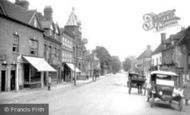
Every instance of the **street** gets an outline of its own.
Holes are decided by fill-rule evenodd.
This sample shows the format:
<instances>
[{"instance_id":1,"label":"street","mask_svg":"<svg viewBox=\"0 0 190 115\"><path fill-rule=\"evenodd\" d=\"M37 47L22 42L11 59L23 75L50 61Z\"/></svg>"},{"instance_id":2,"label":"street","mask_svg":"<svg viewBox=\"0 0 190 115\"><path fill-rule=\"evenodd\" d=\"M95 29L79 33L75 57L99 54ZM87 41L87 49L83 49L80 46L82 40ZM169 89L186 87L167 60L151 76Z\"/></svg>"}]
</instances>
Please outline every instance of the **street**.
<instances>
[{"instance_id":1,"label":"street","mask_svg":"<svg viewBox=\"0 0 190 115\"><path fill-rule=\"evenodd\" d=\"M100 79L95 82L91 82L87 84L82 85L65 87L49 91L44 90L39 93L33 93L27 96L11 100L2 101L5 103L48 103L49 107L50 115L106 115L164 115L162 114L171 115L186 115L190 114L190 110L188 110L189 106L185 106L184 110L182 112L178 112L176 104L170 106L166 104L158 104L153 108L151 108L149 103L146 100L146 96L137 94L137 90L135 88L129 96L128 92L128 88L126 86L126 82L127 78L125 73L120 73L108 76L102 79Z\"/></svg>"}]
</instances>

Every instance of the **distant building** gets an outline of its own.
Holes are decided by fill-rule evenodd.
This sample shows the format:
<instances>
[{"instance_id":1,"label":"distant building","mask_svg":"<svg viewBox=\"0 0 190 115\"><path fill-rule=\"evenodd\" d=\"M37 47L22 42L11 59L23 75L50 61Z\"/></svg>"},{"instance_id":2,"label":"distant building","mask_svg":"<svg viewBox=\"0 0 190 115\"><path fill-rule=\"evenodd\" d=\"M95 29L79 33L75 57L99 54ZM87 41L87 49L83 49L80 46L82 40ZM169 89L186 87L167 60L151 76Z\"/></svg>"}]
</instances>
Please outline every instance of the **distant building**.
<instances>
[{"instance_id":1,"label":"distant building","mask_svg":"<svg viewBox=\"0 0 190 115\"><path fill-rule=\"evenodd\" d=\"M166 33L161 33L161 42L158 46L153 52L152 55L152 63L151 70L160 70L160 68L162 65L162 52L164 49L164 43L166 39Z\"/></svg>"},{"instance_id":2,"label":"distant building","mask_svg":"<svg viewBox=\"0 0 190 115\"><path fill-rule=\"evenodd\" d=\"M43 31L40 24L38 20L37 13L35 10L28 10L29 2L22 0L23 1L17 0L15 4L10 2L6 0L1 0L0 3L0 26L1 24L0 31L0 74L0 91L18 90L20 88L31 87L40 85L42 88L44 85L44 71L55 71L43 58L44 41L43 36Z\"/></svg>"},{"instance_id":3,"label":"distant building","mask_svg":"<svg viewBox=\"0 0 190 115\"><path fill-rule=\"evenodd\" d=\"M141 73L143 75L148 76L149 74L149 70L151 66L151 60L152 58L151 57L152 53L151 46L148 45L147 48L142 54L137 57L137 62L136 66L138 69L140 74Z\"/></svg>"}]
</instances>

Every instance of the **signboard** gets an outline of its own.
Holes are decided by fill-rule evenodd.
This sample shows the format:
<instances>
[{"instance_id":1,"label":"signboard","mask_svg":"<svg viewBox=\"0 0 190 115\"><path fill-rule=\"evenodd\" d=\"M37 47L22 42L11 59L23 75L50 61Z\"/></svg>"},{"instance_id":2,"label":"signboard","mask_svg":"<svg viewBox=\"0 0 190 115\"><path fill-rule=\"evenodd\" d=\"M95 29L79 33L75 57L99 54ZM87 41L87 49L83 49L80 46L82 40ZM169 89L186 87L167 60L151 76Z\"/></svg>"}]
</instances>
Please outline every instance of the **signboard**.
<instances>
[{"instance_id":1,"label":"signboard","mask_svg":"<svg viewBox=\"0 0 190 115\"><path fill-rule=\"evenodd\" d=\"M157 30L155 31L160 31L166 28L167 27L178 24L178 20L180 20L180 18L175 15L175 11L176 11L174 8L173 10L169 10L158 14L152 13L145 14L143 17L144 22L143 27L144 30L148 31L155 28Z\"/></svg>"}]
</instances>

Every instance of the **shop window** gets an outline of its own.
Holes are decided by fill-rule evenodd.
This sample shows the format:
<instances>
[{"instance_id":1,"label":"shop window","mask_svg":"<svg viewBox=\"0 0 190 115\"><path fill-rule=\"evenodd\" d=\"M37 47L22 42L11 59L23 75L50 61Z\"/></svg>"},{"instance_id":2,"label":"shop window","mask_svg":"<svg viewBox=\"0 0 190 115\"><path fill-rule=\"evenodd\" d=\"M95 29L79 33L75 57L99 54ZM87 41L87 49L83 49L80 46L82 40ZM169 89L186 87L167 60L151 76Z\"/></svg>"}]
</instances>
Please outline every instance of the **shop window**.
<instances>
[{"instance_id":1,"label":"shop window","mask_svg":"<svg viewBox=\"0 0 190 115\"><path fill-rule=\"evenodd\" d=\"M41 75L40 77L40 72L39 72L33 67L31 67L31 82L39 82L40 80Z\"/></svg>"},{"instance_id":2,"label":"shop window","mask_svg":"<svg viewBox=\"0 0 190 115\"><path fill-rule=\"evenodd\" d=\"M17 33L14 33L13 36L13 43L12 50L14 53L18 53L19 51L19 37Z\"/></svg>"},{"instance_id":3,"label":"shop window","mask_svg":"<svg viewBox=\"0 0 190 115\"><path fill-rule=\"evenodd\" d=\"M34 39L30 39L29 42L30 50L30 54L33 55L37 56L38 54L38 41Z\"/></svg>"}]
</instances>

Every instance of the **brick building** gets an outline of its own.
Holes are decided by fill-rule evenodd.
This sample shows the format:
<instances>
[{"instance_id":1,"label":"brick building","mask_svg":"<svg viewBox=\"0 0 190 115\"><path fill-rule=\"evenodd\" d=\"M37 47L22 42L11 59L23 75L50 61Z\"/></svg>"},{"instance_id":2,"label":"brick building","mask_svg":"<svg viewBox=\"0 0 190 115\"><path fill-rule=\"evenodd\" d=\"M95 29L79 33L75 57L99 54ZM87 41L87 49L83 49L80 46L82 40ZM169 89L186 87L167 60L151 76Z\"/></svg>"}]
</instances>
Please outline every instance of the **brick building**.
<instances>
[{"instance_id":1,"label":"brick building","mask_svg":"<svg viewBox=\"0 0 190 115\"><path fill-rule=\"evenodd\" d=\"M34 85L39 85L43 88L44 80L43 76L44 71L56 71L42 58L43 56L44 43L43 36L43 31L41 28L40 24L36 15L36 11L34 10L28 10L28 5L30 4L26 1L22 0L23 1L17 0L16 0L15 4L10 2L6 0L1 0L0 3L0 26L1 24L0 31L0 74L0 91L19 90L17 89L21 88Z\"/></svg>"},{"instance_id":2,"label":"brick building","mask_svg":"<svg viewBox=\"0 0 190 115\"><path fill-rule=\"evenodd\" d=\"M181 86L185 80L185 79L189 78L188 72L189 74L189 69L188 64L189 66L188 58L189 56L188 51L189 43L188 30L190 29L183 29L177 33L173 35L169 35L171 36L163 42L164 48L162 51L162 65L161 69L163 70L167 70L176 72L179 76L176 83L177 86Z\"/></svg>"},{"instance_id":3,"label":"brick building","mask_svg":"<svg viewBox=\"0 0 190 115\"><path fill-rule=\"evenodd\" d=\"M87 42L87 40L86 39L82 39L81 24L82 23L78 20L73 8L71 13L66 24L64 28L64 33L72 38L73 38L73 55L74 59L73 64L77 66L76 67L82 72L85 72L86 70L87 65L85 64L87 64L85 58L86 60L87 51L85 45Z\"/></svg>"},{"instance_id":4,"label":"brick building","mask_svg":"<svg viewBox=\"0 0 190 115\"><path fill-rule=\"evenodd\" d=\"M61 44L62 46L61 39L61 35L59 25L54 22L52 17L53 13L53 9L49 6L46 6L44 9L44 15L43 15L40 13L38 13L39 23L40 21L41 26L44 31L44 53L43 55L45 59L49 64L55 68L57 72L53 72L45 73L45 79L47 79L47 77L51 77L52 79L52 83L55 84L60 82L61 80L61 73L62 69L61 58Z\"/></svg>"},{"instance_id":5,"label":"brick building","mask_svg":"<svg viewBox=\"0 0 190 115\"><path fill-rule=\"evenodd\" d=\"M74 68L70 67L69 66L74 63L73 50L74 45L73 44L73 38L64 33L64 29L62 29L62 34L61 32L62 38L62 63L63 69L62 76L62 80L67 81L71 81L71 74L73 70L72 69Z\"/></svg>"}]
</instances>

